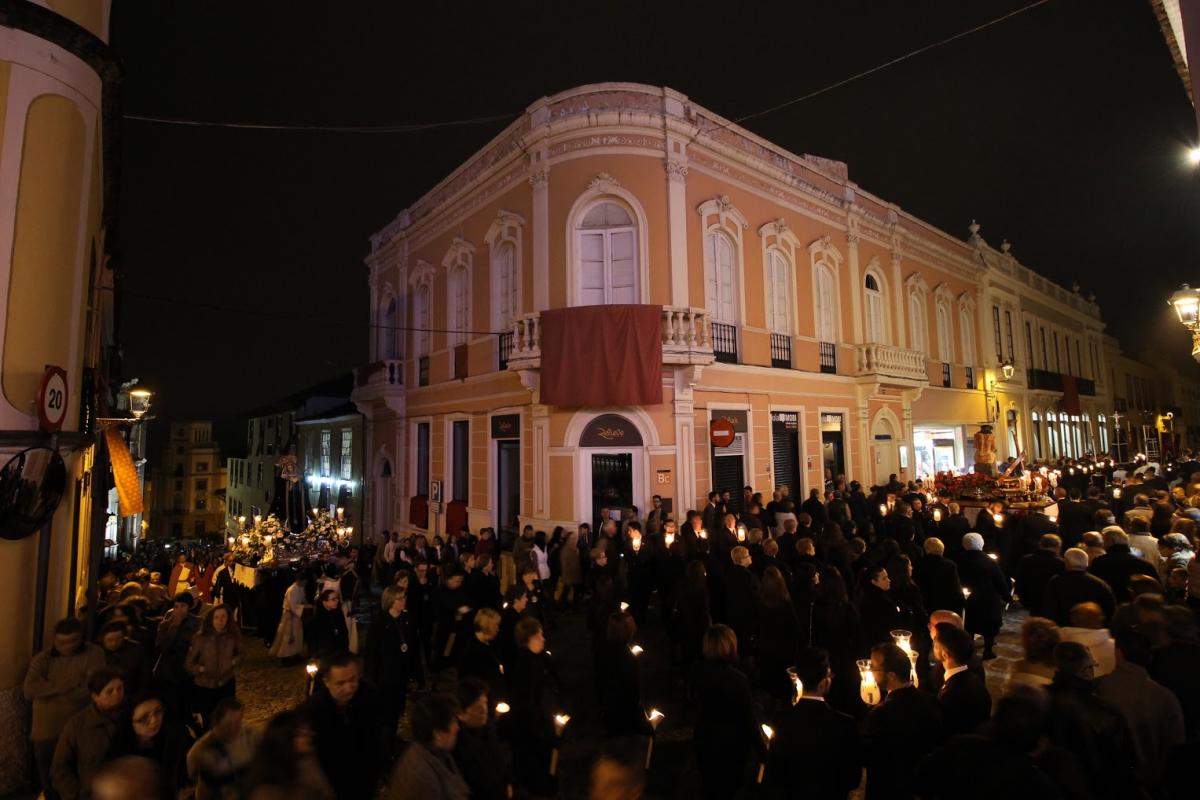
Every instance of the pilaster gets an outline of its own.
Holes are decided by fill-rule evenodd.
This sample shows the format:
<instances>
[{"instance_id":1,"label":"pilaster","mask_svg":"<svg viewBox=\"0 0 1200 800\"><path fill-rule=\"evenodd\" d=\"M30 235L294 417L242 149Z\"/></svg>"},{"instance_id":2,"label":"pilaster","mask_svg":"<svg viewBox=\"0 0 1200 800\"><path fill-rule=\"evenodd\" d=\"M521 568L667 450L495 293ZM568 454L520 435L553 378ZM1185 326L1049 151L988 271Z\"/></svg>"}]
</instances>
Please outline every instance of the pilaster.
<instances>
[{"instance_id":1,"label":"pilaster","mask_svg":"<svg viewBox=\"0 0 1200 800\"><path fill-rule=\"evenodd\" d=\"M529 181L532 188L532 205L533 215L531 232L533 264L533 311L541 311L550 308L549 289L549 270L550 258L549 235L549 180L550 172L547 149L543 147L531 153Z\"/></svg>"},{"instance_id":2,"label":"pilaster","mask_svg":"<svg viewBox=\"0 0 1200 800\"><path fill-rule=\"evenodd\" d=\"M686 184L688 170L685 143L669 137L667 144L669 154L664 160L668 191L668 208L671 304L680 307L689 307L689 287L688 282Z\"/></svg>"}]
</instances>

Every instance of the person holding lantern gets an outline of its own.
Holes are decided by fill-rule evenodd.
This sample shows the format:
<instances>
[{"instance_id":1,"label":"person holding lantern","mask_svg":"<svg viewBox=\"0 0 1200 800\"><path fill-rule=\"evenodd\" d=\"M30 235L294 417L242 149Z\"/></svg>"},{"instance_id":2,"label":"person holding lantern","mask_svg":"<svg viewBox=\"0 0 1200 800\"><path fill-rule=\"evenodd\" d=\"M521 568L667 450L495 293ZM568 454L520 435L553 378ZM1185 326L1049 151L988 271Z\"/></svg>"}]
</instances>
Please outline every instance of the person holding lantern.
<instances>
[{"instance_id":1,"label":"person holding lantern","mask_svg":"<svg viewBox=\"0 0 1200 800\"><path fill-rule=\"evenodd\" d=\"M886 692L884 699L869 711L863 729L867 771L866 800L887 800L913 797L913 777L918 763L942 741L943 731L941 708L936 698L912 685L912 665L909 655L896 644L890 642L873 647L869 663L870 678Z\"/></svg>"},{"instance_id":2,"label":"person holding lantern","mask_svg":"<svg viewBox=\"0 0 1200 800\"><path fill-rule=\"evenodd\" d=\"M960 578L966 595L965 608L965 622L967 633L982 635L985 642L984 659L995 658L994 644L1001 627L1004 607L1011 599L1011 583L1005 576L996 560L983 551L984 537L978 533L970 533L963 537L963 551L959 554L958 563Z\"/></svg>"}]
</instances>

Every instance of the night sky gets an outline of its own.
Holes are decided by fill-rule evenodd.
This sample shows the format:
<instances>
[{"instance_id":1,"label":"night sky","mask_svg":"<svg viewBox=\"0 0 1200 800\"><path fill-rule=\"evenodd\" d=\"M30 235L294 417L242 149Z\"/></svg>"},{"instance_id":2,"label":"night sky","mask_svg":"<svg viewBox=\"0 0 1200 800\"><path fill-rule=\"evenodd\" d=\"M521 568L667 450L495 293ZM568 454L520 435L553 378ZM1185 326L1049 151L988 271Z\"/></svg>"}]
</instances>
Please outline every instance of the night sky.
<instances>
[{"instance_id":1,"label":"night sky","mask_svg":"<svg viewBox=\"0 0 1200 800\"><path fill-rule=\"evenodd\" d=\"M1023 1L707 3L624 2L370 3L139 2L116 0L111 41L125 68L124 113L191 120L299 125L402 125L504 115L494 122L418 132L373 134L247 130L123 121L118 245L127 374L154 388L159 419L229 417L361 364L367 359L366 238L473 153L535 99L579 84L616 80L671 86L730 119L800 96L1029 4ZM790 150L844 160L857 184L962 239L973 217L994 247L1007 237L1021 262L1068 287L1075 281L1096 293L1109 328L1132 350L1152 347L1187 361L1188 339L1164 303L1181 281L1200 282L1200 175L1183 157L1196 135L1194 114L1147 0L1052 0L1047 4L821 96L745 123L748 129Z\"/></svg>"}]
</instances>

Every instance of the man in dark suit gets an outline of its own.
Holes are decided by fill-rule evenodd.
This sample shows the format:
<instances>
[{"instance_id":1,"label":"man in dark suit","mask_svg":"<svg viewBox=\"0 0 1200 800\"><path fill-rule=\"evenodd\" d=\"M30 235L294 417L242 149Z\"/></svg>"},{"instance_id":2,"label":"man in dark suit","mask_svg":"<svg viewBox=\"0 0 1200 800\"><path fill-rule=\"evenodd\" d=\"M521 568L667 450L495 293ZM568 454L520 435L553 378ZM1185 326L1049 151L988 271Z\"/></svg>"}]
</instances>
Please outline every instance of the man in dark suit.
<instances>
[{"instance_id":1,"label":"man in dark suit","mask_svg":"<svg viewBox=\"0 0 1200 800\"><path fill-rule=\"evenodd\" d=\"M708 496L708 502L705 506L702 512L702 516L703 528L709 532L710 537L717 532L721 525L723 515L719 507L720 497L719 493L715 491L711 491Z\"/></svg>"},{"instance_id":2,"label":"man in dark suit","mask_svg":"<svg viewBox=\"0 0 1200 800\"><path fill-rule=\"evenodd\" d=\"M867 800L907 799L913 796L912 782L916 765L943 739L941 711L938 700L932 695L916 689L911 683L911 662L909 656L895 644L888 643L875 646L871 653L871 669L878 685L887 692L883 702L871 709L864 724L863 738L867 753L867 782L865 795Z\"/></svg>"},{"instance_id":3,"label":"man in dark suit","mask_svg":"<svg viewBox=\"0 0 1200 800\"><path fill-rule=\"evenodd\" d=\"M975 732L978 727L988 720L991 712L991 698L984 681L969 668L974 651L972 637L960 628L948 623L939 623L936 627L934 650L935 657L942 662L945 678L938 695L942 714L943 732L948 736Z\"/></svg>"},{"instance_id":4,"label":"man in dark suit","mask_svg":"<svg viewBox=\"0 0 1200 800\"><path fill-rule=\"evenodd\" d=\"M1083 502L1082 494L1078 488L1072 488L1069 492L1067 502L1059 504L1059 524L1060 534L1066 547L1073 547L1081 540L1083 533L1093 529L1093 520L1095 509Z\"/></svg>"},{"instance_id":5,"label":"man in dark suit","mask_svg":"<svg viewBox=\"0 0 1200 800\"><path fill-rule=\"evenodd\" d=\"M732 548L729 556L731 563L726 566L722 581L725 593L725 614L727 623L737 635L740 653L749 652L758 612L758 580L749 568L752 562L747 548L739 545Z\"/></svg>"},{"instance_id":6,"label":"man in dark suit","mask_svg":"<svg viewBox=\"0 0 1200 800\"><path fill-rule=\"evenodd\" d=\"M913 565L913 580L920 588L925 609L930 612L941 609L961 612L963 605L962 589L956 564L952 561L944 557L944 544L938 537L932 537L925 540L923 547L924 556Z\"/></svg>"},{"instance_id":7,"label":"man in dark suit","mask_svg":"<svg viewBox=\"0 0 1200 800\"><path fill-rule=\"evenodd\" d=\"M1141 574L1157 578L1157 572L1150 562L1133 554L1130 547L1128 535L1118 526L1111 526L1102 531L1106 553L1094 559L1089 566L1089 571L1106 582L1112 590L1118 604L1131 599L1128 586L1132 575Z\"/></svg>"},{"instance_id":8,"label":"man in dark suit","mask_svg":"<svg viewBox=\"0 0 1200 800\"><path fill-rule=\"evenodd\" d=\"M799 701L781 712L775 722L775 736L769 752L769 765L766 772L768 785L781 797L805 797L817 800L844 800L861 782L864 754L856 722L851 716L832 709L825 700L832 678L828 654L824 649L811 648L801 651L795 670L803 688Z\"/></svg>"},{"instance_id":9,"label":"man in dark suit","mask_svg":"<svg viewBox=\"0 0 1200 800\"><path fill-rule=\"evenodd\" d=\"M943 541L946 550L951 556L961 550L963 536L971 531L970 523L963 514L960 506L956 503L951 502L947 508L948 515L938 524L938 537Z\"/></svg>"},{"instance_id":10,"label":"man in dark suit","mask_svg":"<svg viewBox=\"0 0 1200 800\"><path fill-rule=\"evenodd\" d=\"M1062 627L1070 626L1070 610L1080 603L1089 602L1097 603L1104 613L1105 625L1109 623L1116 606L1112 590L1104 580L1088 572L1088 554L1081 549L1071 548L1064 553L1066 571L1050 580L1043 595L1042 608L1044 615Z\"/></svg>"},{"instance_id":11,"label":"man in dark suit","mask_svg":"<svg viewBox=\"0 0 1200 800\"><path fill-rule=\"evenodd\" d=\"M1038 540L1038 549L1022 558L1019 563L1016 572L1016 591L1022 605L1034 616L1044 616L1043 605L1043 598L1047 586L1052 579L1065 571L1065 564L1059 553L1062 542L1057 534L1045 534Z\"/></svg>"}]
</instances>

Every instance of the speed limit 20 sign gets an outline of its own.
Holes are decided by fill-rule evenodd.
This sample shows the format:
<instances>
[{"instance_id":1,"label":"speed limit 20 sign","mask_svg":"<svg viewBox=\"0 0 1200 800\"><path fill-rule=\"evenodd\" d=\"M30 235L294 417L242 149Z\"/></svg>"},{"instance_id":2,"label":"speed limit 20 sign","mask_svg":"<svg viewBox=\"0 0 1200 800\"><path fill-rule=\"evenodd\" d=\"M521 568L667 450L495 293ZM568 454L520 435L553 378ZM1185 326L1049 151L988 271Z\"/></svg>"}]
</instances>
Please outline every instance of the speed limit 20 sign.
<instances>
[{"instance_id":1,"label":"speed limit 20 sign","mask_svg":"<svg viewBox=\"0 0 1200 800\"><path fill-rule=\"evenodd\" d=\"M68 400L68 392L67 375L62 368L55 366L47 366L40 385L37 404L38 415L42 428L47 432L57 432L61 430L65 418Z\"/></svg>"}]
</instances>

